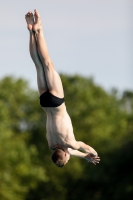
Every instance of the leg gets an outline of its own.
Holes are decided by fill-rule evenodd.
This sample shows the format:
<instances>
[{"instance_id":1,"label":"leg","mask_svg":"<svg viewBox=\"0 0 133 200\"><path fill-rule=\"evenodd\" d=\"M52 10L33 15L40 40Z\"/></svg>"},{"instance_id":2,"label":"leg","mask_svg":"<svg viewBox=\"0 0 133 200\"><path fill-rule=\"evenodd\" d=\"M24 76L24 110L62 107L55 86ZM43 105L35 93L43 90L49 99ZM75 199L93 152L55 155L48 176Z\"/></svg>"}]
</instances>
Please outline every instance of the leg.
<instances>
[{"instance_id":1,"label":"leg","mask_svg":"<svg viewBox=\"0 0 133 200\"><path fill-rule=\"evenodd\" d=\"M55 70L52 62L49 55L46 43L44 37L41 22L39 14L35 9L35 15L34 13L35 21L35 22L33 26L33 30L34 30L36 34L37 46L38 53L40 58L43 65L43 66L45 73L47 85L50 92L56 96L62 98L64 97L64 93L62 83L59 75Z\"/></svg>"},{"instance_id":2,"label":"leg","mask_svg":"<svg viewBox=\"0 0 133 200\"><path fill-rule=\"evenodd\" d=\"M39 57L37 53L36 42L35 37L35 33L30 33L30 42L29 46L30 50L30 54L32 59L35 64L36 69L37 73L37 81L39 93L40 95L48 90L48 89L45 76L44 70L41 62Z\"/></svg>"},{"instance_id":3,"label":"leg","mask_svg":"<svg viewBox=\"0 0 133 200\"><path fill-rule=\"evenodd\" d=\"M25 17L26 17L26 19L28 27L30 34L30 41L29 45L30 53L32 59L36 67L37 75L37 80L39 93L40 95L48 90L47 84L46 81L43 67L41 61L37 52L36 42L34 30L33 32L32 27L34 23L34 20L33 15L30 11Z\"/></svg>"}]
</instances>

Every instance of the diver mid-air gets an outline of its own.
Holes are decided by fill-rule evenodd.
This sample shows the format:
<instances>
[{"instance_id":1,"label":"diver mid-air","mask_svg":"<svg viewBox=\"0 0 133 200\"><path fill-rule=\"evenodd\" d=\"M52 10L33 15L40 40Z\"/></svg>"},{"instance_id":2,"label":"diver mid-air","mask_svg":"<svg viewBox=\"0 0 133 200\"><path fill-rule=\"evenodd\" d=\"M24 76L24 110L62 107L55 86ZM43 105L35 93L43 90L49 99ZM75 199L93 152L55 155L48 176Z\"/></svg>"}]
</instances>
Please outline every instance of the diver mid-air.
<instances>
[{"instance_id":1,"label":"diver mid-air","mask_svg":"<svg viewBox=\"0 0 133 200\"><path fill-rule=\"evenodd\" d=\"M40 104L45 112L47 117L46 127L47 133L46 137L48 142L49 147L53 152L51 158L54 164L55 164L59 167L63 167L69 160L71 155L83 158L90 162L94 164L99 163L100 159L97 153L93 148L86 144L81 141L76 141L73 131L71 120L66 110L64 99L64 93L62 83L59 75L56 71L52 62L49 55L46 43L44 38L41 21L40 16L37 10L34 10L34 16L32 12L28 12L25 17L26 19L27 25L30 35L30 45L29 45L31 57L36 67L38 88L40 96Z\"/></svg>"}]
</instances>

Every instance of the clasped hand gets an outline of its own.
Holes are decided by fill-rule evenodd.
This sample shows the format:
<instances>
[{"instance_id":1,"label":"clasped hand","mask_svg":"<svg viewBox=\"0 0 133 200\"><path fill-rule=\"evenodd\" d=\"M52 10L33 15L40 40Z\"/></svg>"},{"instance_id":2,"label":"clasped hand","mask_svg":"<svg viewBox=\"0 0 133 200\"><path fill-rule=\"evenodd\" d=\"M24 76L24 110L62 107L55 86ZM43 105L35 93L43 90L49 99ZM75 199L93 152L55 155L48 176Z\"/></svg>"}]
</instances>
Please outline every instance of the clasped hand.
<instances>
[{"instance_id":1,"label":"clasped hand","mask_svg":"<svg viewBox=\"0 0 133 200\"><path fill-rule=\"evenodd\" d=\"M98 162L99 164L100 159L101 158L97 156L99 155L95 155L92 153L86 153L85 159L89 162L92 162L95 166Z\"/></svg>"}]
</instances>

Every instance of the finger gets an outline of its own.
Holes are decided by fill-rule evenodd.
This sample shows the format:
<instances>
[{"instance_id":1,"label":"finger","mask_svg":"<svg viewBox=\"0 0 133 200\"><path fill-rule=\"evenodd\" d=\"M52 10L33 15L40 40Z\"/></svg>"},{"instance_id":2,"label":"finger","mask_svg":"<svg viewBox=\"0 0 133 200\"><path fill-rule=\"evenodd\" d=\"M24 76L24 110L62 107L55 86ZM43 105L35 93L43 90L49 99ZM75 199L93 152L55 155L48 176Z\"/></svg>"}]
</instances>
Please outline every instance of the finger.
<instances>
[{"instance_id":1,"label":"finger","mask_svg":"<svg viewBox=\"0 0 133 200\"><path fill-rule=\"evenodd\" d=\"M91 158L93 159L91 160L100 161L100 159L95 158Z\"/></svg>"},{"instance_id":2,"label":"finger","mask_svg":"<svg viewBox=\"0 0 133 200\"><path fill-rule=\"evenodd\" d=\"M100 159L100 157L96 156L94 157Z\"/></svg>"},{"instance_id":3,"label":"finger","mask_svg":"<svg viewBox=\"0 0 133 200\"><path fill-rule=\"evenodd\" d=\"M101 161L99 159L95 159L97 161Z\"/></svg>"},{"instance_id":4,"label":"finger","mask_svg":"<svg viewBox=\"0 0 133 200\"><path fill-rule=\"evenodd\" d=\"M91 162L95 165L97 164L93 161Z\"/></svg>"},{"instance_id":5,"label":"finger","mask_svg":"<svg viewBox=\"0 0 133 200\"><path fill-rule=\"evenodd\" d=\"M93 158L96 160L100 160L100 158Z\"/></svg>"},{"instance_id":6,"label":"finger","mask_svg":"<svg viewBox=\"0 0 133 200\"><path fill-rule=\"evenodd\" d=\"M95 160L96 163L99 163L99 160Z\"/></svg>"},{"instance_id":7,"label":"finger","mask_svg":"<svg viewBox=\"0 0 133 200\"><path fill-rule=\"evenodd\" d=\"M99 163L99 160L92 160L92 162L97 163Z\"/></svg>"}]
</instances>

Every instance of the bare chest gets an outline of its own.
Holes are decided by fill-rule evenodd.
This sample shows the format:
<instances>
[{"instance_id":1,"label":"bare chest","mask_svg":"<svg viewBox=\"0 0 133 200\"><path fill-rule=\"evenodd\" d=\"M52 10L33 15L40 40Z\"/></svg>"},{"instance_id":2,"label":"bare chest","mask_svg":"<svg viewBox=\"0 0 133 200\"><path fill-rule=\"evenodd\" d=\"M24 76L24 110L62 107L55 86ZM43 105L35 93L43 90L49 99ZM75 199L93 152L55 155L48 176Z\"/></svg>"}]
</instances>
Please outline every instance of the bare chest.
<instances>
[{"instance_id":1,"label":"bare chest","mask_svg":"<svg viewBox=\"0 0 133 200\"><path fill-rule=\"evenodd\" d=\"M47 135L46 135L48 142L49 147L52 149L53 149L57 146L67 147L72 140L74 140L74 137L72 125L70 118L67 116L52 116L47 118L46 128L47 130Z\"/></svg>"}]
</instances>

